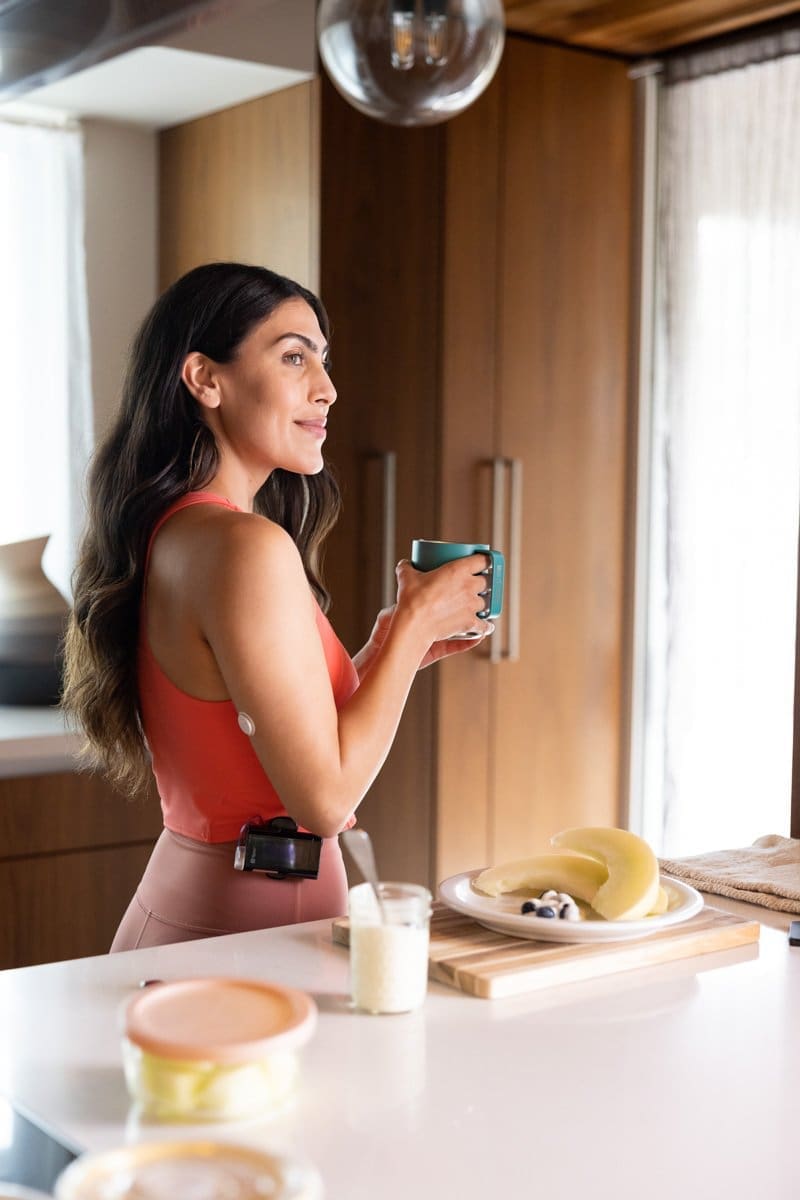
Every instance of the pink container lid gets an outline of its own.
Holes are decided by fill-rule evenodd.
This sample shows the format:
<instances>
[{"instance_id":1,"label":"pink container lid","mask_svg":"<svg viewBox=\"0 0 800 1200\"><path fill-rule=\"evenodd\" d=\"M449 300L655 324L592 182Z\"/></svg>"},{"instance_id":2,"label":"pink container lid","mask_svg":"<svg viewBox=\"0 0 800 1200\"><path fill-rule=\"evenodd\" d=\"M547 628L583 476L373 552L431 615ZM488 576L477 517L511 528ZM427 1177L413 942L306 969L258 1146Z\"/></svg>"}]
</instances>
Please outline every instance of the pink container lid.
<instances>
[{"instance_id":1,"label":"pink container lid","mask_svg":"<svg viewBox=\"0 0 800 1200\"><path fill-rule=\"evenodd\" d=\"M143 1050L165 1058L194 1061L207 1060L222 1063L238 1063L302 1045L309 1039L316 1026L317 1010L312 997L301 991L257 980L213 977L160 983L150 987L128 1005L125 1018L125 1036Z\"/></svg>"}]
</instances>

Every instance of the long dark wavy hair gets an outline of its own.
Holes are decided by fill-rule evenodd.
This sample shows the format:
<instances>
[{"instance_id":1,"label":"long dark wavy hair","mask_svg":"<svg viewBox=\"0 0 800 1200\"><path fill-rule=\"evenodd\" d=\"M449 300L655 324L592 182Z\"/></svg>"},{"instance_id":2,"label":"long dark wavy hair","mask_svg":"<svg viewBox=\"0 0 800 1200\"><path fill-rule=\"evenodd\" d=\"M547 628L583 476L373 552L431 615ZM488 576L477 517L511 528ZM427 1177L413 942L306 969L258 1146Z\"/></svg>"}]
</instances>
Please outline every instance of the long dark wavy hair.
<instances>
[{"instance_id":1,"label":"long dark wavy hair","mask_svg":"<svg viewBox=\"0 0 800 1200\"><path fill-rule=\"evenodd\" d=\"M218 470L219 454L215 439L180 374L187 354L197 350L220 364L232 361L246 335L285 301L301 297L311 307L327 340L330 331L326 312L316 296L296 282L262 267L220 262L196 267L173 284L156 302L133 341L118 414L95 453L88 477L88 518L73 579L74 602L65 638L63 708L71 722L85 733L84 761L105 772L116 785L130 794L143 788L150 775L149 757L143 733L137 683L137 645L147 546L156 521L172 502L187 492L201 490ZM255 497L255 510L281 525L297 544L311 588L325 611L330 601L321 576L321 544L339 515L339 491L328 469L307 477L276 468Z\"/></svg>"}]
</instances>

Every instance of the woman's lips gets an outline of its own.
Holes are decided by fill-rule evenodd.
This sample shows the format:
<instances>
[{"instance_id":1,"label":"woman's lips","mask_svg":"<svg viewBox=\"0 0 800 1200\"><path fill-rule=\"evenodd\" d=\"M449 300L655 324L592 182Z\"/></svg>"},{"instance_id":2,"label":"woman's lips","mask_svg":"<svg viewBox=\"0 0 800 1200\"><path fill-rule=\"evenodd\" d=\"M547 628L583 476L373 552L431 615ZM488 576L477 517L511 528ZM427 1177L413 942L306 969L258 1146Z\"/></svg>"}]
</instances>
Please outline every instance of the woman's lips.
<instances>
[{"instance_id":1,"label":"woman's lips","mask_svg":"<svg viewBox=\"0 0 800 1200\"><path fill-rule=\"evenodd\" d=\"M307 431L316 437L323 438L326 436L326 422L322 420L314 421L301 421L295 422L299 427Z\"/></svg>"}]
</instances>

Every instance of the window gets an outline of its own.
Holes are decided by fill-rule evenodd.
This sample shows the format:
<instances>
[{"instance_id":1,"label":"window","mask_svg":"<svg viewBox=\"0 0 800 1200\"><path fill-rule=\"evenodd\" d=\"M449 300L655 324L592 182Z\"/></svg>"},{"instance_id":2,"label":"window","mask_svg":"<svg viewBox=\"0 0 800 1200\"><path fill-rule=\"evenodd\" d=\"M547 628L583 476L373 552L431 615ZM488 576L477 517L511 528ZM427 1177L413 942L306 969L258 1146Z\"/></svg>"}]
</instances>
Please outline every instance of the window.
<instances>
[{"instance_id":1,"label":"window","mask_svg":"<svg viewBox=\"0 0 800 1200\"><path fill-rule=\"evenodd\" d=\"M763 833L789 833L792 780L800 495L800 82L800 54L743 63L741 49L697 65L675 64L659 91L655 306L649 502L649 536L642 772L639 781L642 831L662 855L677 856L748 844Z\"/></svg>"},{"instance_id":2,"label":"window","mask_svg":"<svg viewBox=\"0 0 800 1200\"><path fill-rule=\"evenodd\" d=\"M0 119L0 340L3 369L2 406L5 453L0 480L0 544L50 535L44 561L46 571L65 596L69 596L69 579L83 516L82 491L92 429L88 332L83 244L83 176L81 132L74 128L39 126Z\"/></svg>"}]
</instances>

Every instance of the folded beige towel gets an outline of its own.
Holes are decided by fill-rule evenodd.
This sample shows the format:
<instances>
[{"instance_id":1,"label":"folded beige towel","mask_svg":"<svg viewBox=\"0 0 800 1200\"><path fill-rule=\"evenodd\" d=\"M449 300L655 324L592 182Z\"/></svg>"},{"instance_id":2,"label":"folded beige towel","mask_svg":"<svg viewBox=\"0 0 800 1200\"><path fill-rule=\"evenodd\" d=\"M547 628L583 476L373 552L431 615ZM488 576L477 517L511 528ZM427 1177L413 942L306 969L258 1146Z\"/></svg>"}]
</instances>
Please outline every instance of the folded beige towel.
<instances>
[{"instance_id":1,"label":"folded beige towel","mask_svg":"<svg viewBox=\"0 0 800 1200\"><path fill-rule=\"evenodd\" d=\"M758 838L750 847L712 852L679 859L659 859L660 866L664 873L680 879L703 891L760 905L774 910L791 913L800 913L800 839L791 839L772 834Z\"/></svg>"}]
</instances>

